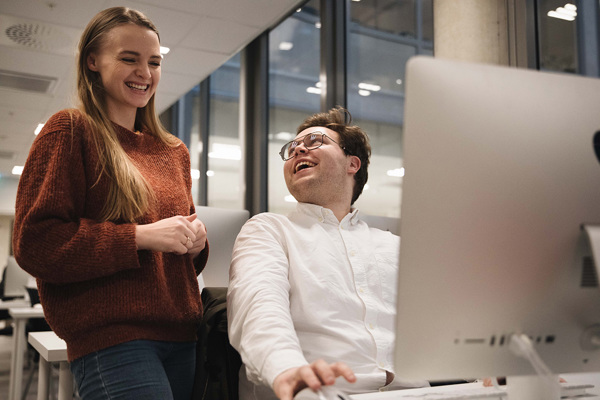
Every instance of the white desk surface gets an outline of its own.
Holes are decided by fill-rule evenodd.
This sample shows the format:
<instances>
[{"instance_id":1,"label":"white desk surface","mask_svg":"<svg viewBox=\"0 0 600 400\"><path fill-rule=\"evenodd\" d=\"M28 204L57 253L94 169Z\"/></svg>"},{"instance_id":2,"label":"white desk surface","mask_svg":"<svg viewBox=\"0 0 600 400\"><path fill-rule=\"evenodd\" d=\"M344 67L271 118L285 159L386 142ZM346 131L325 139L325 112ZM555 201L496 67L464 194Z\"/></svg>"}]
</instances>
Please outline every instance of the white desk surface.
<instances>
[{"instance_id":1,"label":"white desk surface","mask_svg":"<svg viewBox=\"0 0 600 400\"><path fill-rule=\"evenodd\" d=\"M52 331L47 331L45 332L30 332L28 341L40 354L43 358L49 362L67 361L67 347L65 341L61 339Z\"/></svg>"},{"instance_id":2,"label":"white desk surface","mask_svg":"<svg viewBox=\"0 0 600 400\"><path fill-rule=\"evenodd\" d=\"M9 312L11 316L15 319L40 318L44 317L43 309L40 307L31 307L30 306L23 308L24 307L9 308Z\"/></svg>"},{"instance_id":3,"label":"white desk surface","mask_svg":"<svg viewBox=\"0 0 600 400\"><path fill-rule=\"evenodd\" d=\"M16 299L12 300L4 301L0 300L0 310L6 310L12 308L17 308L30 307L30 300L26 299Z\"/></svg>"}]
</instances>

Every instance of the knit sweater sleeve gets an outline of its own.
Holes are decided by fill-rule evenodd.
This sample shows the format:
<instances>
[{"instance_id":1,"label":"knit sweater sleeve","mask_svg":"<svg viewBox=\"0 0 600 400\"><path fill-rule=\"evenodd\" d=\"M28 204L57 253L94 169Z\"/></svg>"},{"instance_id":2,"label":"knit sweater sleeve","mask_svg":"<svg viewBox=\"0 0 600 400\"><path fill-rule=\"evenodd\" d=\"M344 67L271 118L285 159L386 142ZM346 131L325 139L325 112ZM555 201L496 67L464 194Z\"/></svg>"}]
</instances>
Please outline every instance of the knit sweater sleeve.
<instances>
[{"instance_id":1,"label":"knit sweater sleeve","mask_svg":"<svg viewBox=\"0 0 600 400\"><path fill-rule=\"evenodd\" d=\"M47 282L59 284L89 280L114 274L122 270L140 267L135 241L135 225L100 222L86 217L86 202L91 184L86 179L86 155L81 134L74 133L72 116L64 112L51 118L33 143L19 183L15 212L13 243L15 256L20 266L34 276Z\"/></svg>"}]
</instances>

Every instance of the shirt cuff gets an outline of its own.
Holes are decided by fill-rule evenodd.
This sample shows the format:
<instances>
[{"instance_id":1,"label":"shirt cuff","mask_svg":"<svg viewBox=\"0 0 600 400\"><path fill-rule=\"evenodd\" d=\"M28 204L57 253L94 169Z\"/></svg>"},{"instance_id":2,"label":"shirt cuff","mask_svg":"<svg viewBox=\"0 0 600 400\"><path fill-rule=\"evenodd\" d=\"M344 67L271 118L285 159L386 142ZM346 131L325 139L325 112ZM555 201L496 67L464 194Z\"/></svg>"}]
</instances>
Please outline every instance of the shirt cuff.
<instances>
[{"instance_id":1,"label":"shirt cuff","mask_svg":"<svg viewBox=\"0 0 600 400\"><path fill-rule=\"evenodd\" d=\"M273 353L268 356L263 367L262 376L270 387L273 387L273 383L276 377L283 372L289 369L303 366L309 364L301 353L295 350L280 350Z\"/></svg>"}]
</instances>

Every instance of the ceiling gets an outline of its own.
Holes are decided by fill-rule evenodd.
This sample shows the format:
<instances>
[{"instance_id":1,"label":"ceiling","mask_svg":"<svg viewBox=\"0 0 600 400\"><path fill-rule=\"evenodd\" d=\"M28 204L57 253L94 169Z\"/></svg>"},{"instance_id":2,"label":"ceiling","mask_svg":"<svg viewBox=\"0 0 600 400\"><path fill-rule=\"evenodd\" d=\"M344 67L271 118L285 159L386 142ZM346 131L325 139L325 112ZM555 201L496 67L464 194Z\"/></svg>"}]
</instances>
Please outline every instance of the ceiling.
<instances>
[{"instance_id":1,"label":"ceiling","mask_svg":"<svg viewBox=\"0 0 600 400\"><path fill-rule=\"evenodd\" d=\"M87 23L99 10L115 6L127 6L144 12L156 25L160 33L162 46L171 48L163 61L162 75L156 98L159 113L166 109L265 30L271 27L301 4L304 0L148 0L128 1L106 0L0 0L0 176L11 176L13 166L24 164L38 124L44 122L58 110L74 106L75 57L78 40Z\"/></svg>"}]
</instances>

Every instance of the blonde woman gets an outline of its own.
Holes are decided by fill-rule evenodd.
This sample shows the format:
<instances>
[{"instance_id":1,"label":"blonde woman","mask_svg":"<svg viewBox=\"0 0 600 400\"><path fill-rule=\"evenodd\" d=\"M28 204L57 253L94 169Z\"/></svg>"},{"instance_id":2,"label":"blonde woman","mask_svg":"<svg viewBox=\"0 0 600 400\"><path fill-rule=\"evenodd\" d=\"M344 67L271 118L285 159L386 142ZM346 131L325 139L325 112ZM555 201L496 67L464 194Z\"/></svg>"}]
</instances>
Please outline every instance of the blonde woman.
<instances>
[{"instance_id":1,"label":"blonde woman","mask_svg":"<svg viewBox=\"0 0 600 400\"><path fill-rule=\"evenodd\" d=\"M195 333L202 311L196 276L205 266L208 255L205 226L196 217L192 198L189 152L183 143L165 131L157 119L154 108L155 93L160 79L162 58L159 51L159 35L154 25L142 13L123 7L116 7L102 11L93 18L84 31L79 46L77 85L80 104L78 109L60 111L49 119L33 144L19 184L17 198L13 242L15 255L21 267L36 277L46 318L52 329L67 342L68 357L82 399L189 399L192 390L195 360Z\"/></svg>"}]
</instances>

